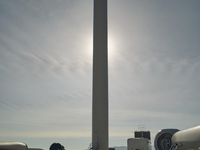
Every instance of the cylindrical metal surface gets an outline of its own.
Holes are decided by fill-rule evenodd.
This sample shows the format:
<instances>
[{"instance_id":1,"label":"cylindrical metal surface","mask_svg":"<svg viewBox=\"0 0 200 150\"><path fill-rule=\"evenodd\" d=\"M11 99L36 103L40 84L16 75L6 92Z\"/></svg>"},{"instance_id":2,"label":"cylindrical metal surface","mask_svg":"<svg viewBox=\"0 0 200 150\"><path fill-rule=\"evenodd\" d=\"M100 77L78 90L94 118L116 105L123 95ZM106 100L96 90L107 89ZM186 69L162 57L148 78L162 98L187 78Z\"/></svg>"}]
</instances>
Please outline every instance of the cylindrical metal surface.
<instances>
[{"instance_id":1,"label":"cylindrical metal surface","mask_svg":"<svg viewBox=\"0 0 200 150\"><path fill-rule=\"evenodd\" d=\"M177 132L172 136L172 144L174 145L178 145L178 149L181 150L193 149L196 150L200 147L200 125L198 126L197 126Z\"/></svg>"},{"instance_id":2,"label":"cylindrical metal surface","mask_svg":"<svg viewBox=\"0 0 200 150\"><path fill-rule=\"evenodd\" d=\"M15 142L0 142L0 149L3 150L28 150L28 148L26 144L25 143Z\"/></svg>"},{"instance_id":3,"label":"cylindrical metal surface","mask_svg":"<svg viewBox=\"0 0 200 150\"><path fill-rule=\"evenodd\" d=\"M93 149L104 150L108 150L108 74L107 41L107 0L94 0L94 18L93 39L93 97L92 118L92 141Z\"/></svg>"},{"instance_id":4,"label":"cylindrical metal surface","mask_svg":"<svg viewBox=\"0 0 200 150\"><path fill-rule=\"evenodd\" d=\"M177 129L163 129L159 131L156 135L154 139L154 144L155 150L169 150L172 145L171 143L171 139L174 134L180 130Z\"/></svg>"}]
</instances>

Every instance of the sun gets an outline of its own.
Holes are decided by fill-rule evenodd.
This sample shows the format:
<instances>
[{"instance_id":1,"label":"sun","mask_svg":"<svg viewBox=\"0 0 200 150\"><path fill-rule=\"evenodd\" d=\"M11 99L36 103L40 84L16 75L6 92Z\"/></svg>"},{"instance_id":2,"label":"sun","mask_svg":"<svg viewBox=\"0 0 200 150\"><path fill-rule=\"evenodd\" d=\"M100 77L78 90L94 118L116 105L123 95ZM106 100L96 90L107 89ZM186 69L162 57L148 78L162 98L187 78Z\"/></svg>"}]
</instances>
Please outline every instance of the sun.
<instances>
[{"instance_id":1,"label":"sun","mask_svg":"<svg viewBox=\"0 0 200 150\"><path fill-rule=\"evenodd\" d=\"M114 50L114 46L115 48L114 43L114 38L113 40L112 36L108 36L108 47L107 45L108 51L108 58L111 58L113 54ZM92 35L89 39L88 37L88 41L87 44L88 42L87 47L89 56L92 57L93 55L93 38Z\"/></svg>"},{"instance_id":2,"label":"sun","mask_svg":"<svg viewBox=\"0 0 200 150\"><path fill-rule=\"evenodd\" d=\"M112 37L113 36L108 36L108 56L109 58L112 57L114 49L114 41Z\"/></svg>"}]
</instances>

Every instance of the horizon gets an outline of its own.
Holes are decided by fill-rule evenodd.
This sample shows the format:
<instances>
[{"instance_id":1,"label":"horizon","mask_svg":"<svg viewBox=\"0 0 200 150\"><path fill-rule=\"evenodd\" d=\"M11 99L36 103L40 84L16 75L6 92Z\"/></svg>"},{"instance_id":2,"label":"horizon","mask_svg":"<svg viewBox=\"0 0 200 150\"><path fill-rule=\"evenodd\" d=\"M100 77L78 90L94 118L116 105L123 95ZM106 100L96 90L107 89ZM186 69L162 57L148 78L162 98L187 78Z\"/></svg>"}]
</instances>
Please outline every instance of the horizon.
<instances>
[{"instance_id":1,"label":"horizon","mask_svg":"<svg viewBox=\"0 0 200 150\"><path fill-rule=\"evenodd\" d=\"M62 144L66 149L77 150L86 149L92 141L92 49L93 27L93 0L65 0L45 0L41 1L3 0L0 3L0 46L0 93L1 97L0 114L0 141L11 141L24 142L31 148L49 149L50 145L55 142ZM109 93L109 147L118 146L127 146L127 139L133 136L133 131L137 130L139 125L145 125L147 130L151 131L151 144L157 132L162 129L169 128L185 129L199 124L200 84L200 42L200 1L194 0L161 1L157 0L148 1L144 0L108 0L108 59Z\"/></svg>"}]
</instances>

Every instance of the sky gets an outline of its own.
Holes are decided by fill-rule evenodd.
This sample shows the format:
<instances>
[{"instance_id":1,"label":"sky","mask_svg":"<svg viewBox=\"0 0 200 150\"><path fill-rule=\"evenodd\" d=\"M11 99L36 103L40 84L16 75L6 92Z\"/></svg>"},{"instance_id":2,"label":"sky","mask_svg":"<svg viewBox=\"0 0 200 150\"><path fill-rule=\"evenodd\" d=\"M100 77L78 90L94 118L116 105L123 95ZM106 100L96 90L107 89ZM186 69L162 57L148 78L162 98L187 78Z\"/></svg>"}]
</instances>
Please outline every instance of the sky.
<instances>
[{"instance_id":1,"label":"sky","mask_svg":"<svg viewBox=\"0 0 200 150\"><path fill-rule=\"evenodd\" d=\"M27 143L28 147L48 149L52 143L59 142L68 150L82 150L87 148L91 142L92 120L92 49L93 27L93 0L0 0L0 141L15 141ZM141 126L151 131L152 144L155 135L161 129L169 128L184 129L200 124L199 116L200 112L200 77L200 0L169 0L165 1L155 0L108 0L108 43L109 50L108 54L109 74L109 146L126 146L128 138L133 137L133 131L138 130Z\"/></svg>"}]
</instances>

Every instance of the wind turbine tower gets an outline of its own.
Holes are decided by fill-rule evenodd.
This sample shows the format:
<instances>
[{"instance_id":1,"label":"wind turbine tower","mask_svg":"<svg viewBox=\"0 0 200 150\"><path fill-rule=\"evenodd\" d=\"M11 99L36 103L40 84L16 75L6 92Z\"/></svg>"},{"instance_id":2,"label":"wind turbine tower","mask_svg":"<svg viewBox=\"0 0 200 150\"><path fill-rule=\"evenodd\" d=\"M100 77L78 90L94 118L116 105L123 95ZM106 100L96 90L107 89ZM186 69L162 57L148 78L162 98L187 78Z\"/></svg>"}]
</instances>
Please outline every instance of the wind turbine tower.
<instances>
[{"instance_id":1,"label":"wind turbine tower","mask_svg":"<svg viewBox=\"0 0 200 150\"><path fill-rule=\"evenodd\" d=\"M108 150L108 62L107 51L108 47L107 40L107 0L94 0L94 14L93 35L93 86L92 107L92 149L97 150Z\"/></svg>"}]
</instances>

